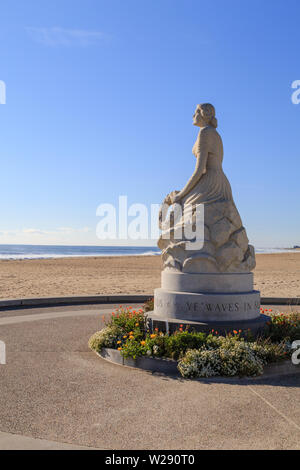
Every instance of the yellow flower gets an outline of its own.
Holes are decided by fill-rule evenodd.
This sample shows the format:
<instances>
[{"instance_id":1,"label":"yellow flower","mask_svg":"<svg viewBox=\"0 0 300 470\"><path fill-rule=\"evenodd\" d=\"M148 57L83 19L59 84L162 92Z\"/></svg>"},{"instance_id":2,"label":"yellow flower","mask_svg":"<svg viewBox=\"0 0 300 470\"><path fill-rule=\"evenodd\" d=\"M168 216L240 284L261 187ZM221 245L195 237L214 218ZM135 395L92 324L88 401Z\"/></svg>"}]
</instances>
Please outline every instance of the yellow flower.
<instances>
[{"instance_id":1,"label":"yellow flower","mask_svg":"<svg viewBox=\"0 0 300 470\"><path fill-rule=\"evenodd\" d=\"M139 325L139 323L136 323L135 326L138 327Z\"/></svg>"},{"instance_id":2,"label":"yellow flower","mask_svg":"<svg viewBox=\"0 0 300 470\"><path fill-rule=\"evenodd\" d=\"M127 335L124 335L123 338L127 338Z\"/></svg>"},{"instance_id":3,"label":"yellow flower","mask_svg":"<svg viewBox=\"0 0 300 470\"><path fill-rule=\"evenodd\" d=\"M156 336L156 334L151 334L150 337L152 339L154 339Z\"/></svg>"},{"instance_id":4,"label":"yellow flower","mask_svg":"<svg viewBox=\"0 0 300 470\"><path fill-rule=\"evenodd\" d=\"M121 341L117 341L117 344L121 344Z\"/></svg>"},{"instance_id":5,"label":"yellow flower","mask_svg":"<svg viewBox=\"0 0 300 470\"><path fill-rule=\"evenodd\" d=\"M121 348L120 346L118 349L119 351L123 349Z\"/></svg>"}]
</instances>

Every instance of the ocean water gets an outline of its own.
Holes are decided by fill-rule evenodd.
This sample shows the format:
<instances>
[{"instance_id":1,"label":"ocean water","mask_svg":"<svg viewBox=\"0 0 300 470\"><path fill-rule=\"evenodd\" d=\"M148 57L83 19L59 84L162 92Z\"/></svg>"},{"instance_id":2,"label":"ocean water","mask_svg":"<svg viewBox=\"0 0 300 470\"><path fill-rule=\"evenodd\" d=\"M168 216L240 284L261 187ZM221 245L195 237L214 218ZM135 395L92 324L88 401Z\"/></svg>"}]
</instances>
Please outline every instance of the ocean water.
<instances>
[{"instance_id":1,"label":"ocean water","mask_svg":"<svg viewBox=\"0 0 300 470\"><path fill-rule=\"evenodd\" d=\"M112 246L114 247L102 246L71 246L49 245L0 245L0 259L39 259L68 257L89 256L93 257L98 256L118 256L151 255L160 255L160 250L156 247L122 247Z\"/></svg>"},{"instance_id":2,"label":"ocean water","mask_svg":"<svg viewBox=\"0 0 300 470\"><path fill-rule=\"evenodd\" d=\"M13 260L20 259L40 259L55 258L68 257L89 256L93 257L98 256L133 256L160 255L160 251L158 247L148 247L132 246L128 247L120 246L71 246L49 245L0 245L0 259L9 259ZM295 250L291 248L255 248L256 253L272 253L295 252L300 252L300 250Z\"/></svg>"}]
</instances>

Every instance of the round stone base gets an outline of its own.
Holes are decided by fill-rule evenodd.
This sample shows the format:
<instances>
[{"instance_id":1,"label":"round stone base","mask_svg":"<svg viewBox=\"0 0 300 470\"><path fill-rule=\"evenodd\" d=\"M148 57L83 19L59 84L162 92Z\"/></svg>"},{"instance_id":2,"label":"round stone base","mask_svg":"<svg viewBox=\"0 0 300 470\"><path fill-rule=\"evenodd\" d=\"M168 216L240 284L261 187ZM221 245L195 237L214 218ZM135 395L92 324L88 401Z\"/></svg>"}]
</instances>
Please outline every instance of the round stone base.
<instances>
[{"instance_id":1,"label":"round stone base","mask_svg":"<svg viewBox=\"0 0 300 470\"><path fill-rule=\"evenodd\" d=\"M166 290L178 292L207 293L238 293L253 292L253 273L196 273L192 274L165 270L161 274L161 287Z\"/></svg>"},{"instance_id":2,"label":"round stone base","mask_svg":"<svg viewBox=\"0 0 300 470\"><path fill-rule=\"evenodd\" d=\"M154 290L154 312L155 316L163 319L176 319L200 322L233 322L254 320L260 316L260 293L257 291L242 293L208 293L176 292L160 288Z\"/></svg>"}]
</instances>

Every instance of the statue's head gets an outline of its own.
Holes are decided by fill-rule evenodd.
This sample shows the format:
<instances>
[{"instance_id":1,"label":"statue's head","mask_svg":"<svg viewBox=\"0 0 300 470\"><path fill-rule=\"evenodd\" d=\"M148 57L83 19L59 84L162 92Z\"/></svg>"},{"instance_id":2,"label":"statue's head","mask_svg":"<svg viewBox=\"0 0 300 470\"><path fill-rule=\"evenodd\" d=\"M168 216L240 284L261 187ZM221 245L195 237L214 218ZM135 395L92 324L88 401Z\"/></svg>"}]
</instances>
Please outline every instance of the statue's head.
<instances>
[{"instance_id":1,"label":"statue's head","mask_svg":"<svg viewBox=\"0 0 300 470\"><path fill-rule=\"evenodd\" d=\"M197 105L195 112L193 116L193 123L195 126L202 127L209 125L215 128L217 128L217 120L215 116L215 109L213 105L208 103L205 103Z\"/></svg>"}]
</instances>

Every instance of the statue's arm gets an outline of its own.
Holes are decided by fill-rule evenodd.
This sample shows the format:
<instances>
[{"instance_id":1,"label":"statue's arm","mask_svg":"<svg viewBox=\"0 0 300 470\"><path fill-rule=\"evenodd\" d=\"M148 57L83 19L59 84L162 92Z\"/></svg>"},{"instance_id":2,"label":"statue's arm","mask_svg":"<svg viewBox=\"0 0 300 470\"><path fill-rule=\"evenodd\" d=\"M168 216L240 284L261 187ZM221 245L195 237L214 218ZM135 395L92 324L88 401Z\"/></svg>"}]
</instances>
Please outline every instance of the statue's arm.
<instances>
[{"instance_id":1,"label":"statue's arm","mask_svg":"<svg viewBox=\"0 0 300 470\"><path fill-rule=\"evenodd\" d=\"M196 156L197 158L195 170L185 186L175 197L174 202L177 202L188 194L194 187L197 184L201 177L206 171L206 167L209 150L209 136L208 132L203 131L200 138Z\"/></svg>"}]
</instances>

